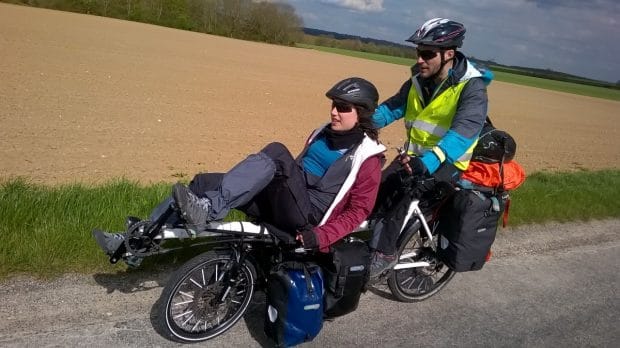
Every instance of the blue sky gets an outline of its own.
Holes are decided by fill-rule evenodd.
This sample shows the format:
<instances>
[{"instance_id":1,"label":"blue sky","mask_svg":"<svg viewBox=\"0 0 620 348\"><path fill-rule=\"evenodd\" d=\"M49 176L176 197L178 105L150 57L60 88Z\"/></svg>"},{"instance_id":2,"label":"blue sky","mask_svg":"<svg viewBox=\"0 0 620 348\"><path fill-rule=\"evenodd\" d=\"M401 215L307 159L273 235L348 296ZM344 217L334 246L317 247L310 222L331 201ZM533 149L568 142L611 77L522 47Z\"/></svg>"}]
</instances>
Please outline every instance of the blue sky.
<instances>
[{"instance_id":1,"label":"blue sky","mask_svg":"<svg viewBox=\"0 0 620 348\"><path fill-rule=\"evenodd\" d=\"M427 19L438 17L448 18L464 23L467 31L462 51L467 55L504 64L549 69L614 83L620 80L620 1L616 0L429 0L425 1L411 0L273 0L292 4L307 27L391 41L406 44L405 40Z\"/></svg>"}]
</instances>

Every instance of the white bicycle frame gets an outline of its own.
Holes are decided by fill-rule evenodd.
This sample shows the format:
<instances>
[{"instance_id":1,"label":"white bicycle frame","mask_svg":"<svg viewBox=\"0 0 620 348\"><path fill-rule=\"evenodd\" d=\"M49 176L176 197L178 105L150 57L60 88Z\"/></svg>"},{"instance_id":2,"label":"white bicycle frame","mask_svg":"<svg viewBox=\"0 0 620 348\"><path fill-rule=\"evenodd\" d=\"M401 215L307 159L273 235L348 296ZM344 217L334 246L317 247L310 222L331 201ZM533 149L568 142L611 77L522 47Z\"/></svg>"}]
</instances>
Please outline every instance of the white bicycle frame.
<instances>
[{"instance_id":1,"label":"white bicycle frame","mask_svg":"<svg viewBox=\"0 0 620 348\"><path fill-rule=\"evenodd\" d=\"M405 218L401 227L399 234L403 232L404 228L411 219L415 216L420 220L422 227L428 238L428 240L432 242L433 238L432 233L424 216L419 206L420 201L416 199L411 202ZM395 270L411 268L424 267L431 266L428 262L423 261L415 262L411 262L401 263L400 261L417 256L416 252L410 252L410 253L399 255L399 261L393 268Z\"/></svg>"},{"instance_id":2,"label":"white bicycle frame","mask_svg":"<svg viewBox=\"0 0 620 348\"><path fill-rule=\"evenodd\" d=\"M154 239L157 240L166 240L179 239L177 240L224 236L228 234L242 234L248 237L255 237L269 235L269 231L267 227L247 221L233 221L231 222L211 222L206 226L205 230L195 232L184 228L172 228L164 226L161 231ZM430 242L434 239L425 217L419 206L420 200L413 200L410 205L400 230L399 234L403 232L404 228L411 219L415 217L420 220L423 229ZM394 266L394 270L431 266L428 262L421 261L419 262L400 262ZM353 233L370 230L370 221L364 221L361 225L352 232ZM400 255L399 260L405 260L417 255L414 251L406 254Z\"/></svg>"}]
</instances>

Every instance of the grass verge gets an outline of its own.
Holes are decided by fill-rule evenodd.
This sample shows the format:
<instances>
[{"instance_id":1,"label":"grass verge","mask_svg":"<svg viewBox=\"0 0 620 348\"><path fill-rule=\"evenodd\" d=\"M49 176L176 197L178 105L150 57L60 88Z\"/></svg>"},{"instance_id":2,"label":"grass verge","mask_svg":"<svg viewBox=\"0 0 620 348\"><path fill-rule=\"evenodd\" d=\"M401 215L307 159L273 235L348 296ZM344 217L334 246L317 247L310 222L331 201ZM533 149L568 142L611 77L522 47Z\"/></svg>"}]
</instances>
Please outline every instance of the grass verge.
<instances>
[{"instance_id":1,"label":"grass verge","mask_svg":"<svg viewBox=\"0 0 620 348\"><path fill-rule=\"evenodd\" d=\"M583 84L568 82L546 79L523 75L497 71L491 67L495 75L495 80L510 83L545 89L611 100L620 100L620 90L593 86ZM378 54L335 48L302 44L297 44L297 47L310 49L360 58L401 65L411 66L415 63L415 59L396 57Z\"/></svg>"},{"instance_id":2,"label":"grass verge","mask_svg":"<svg viewBox=\"0 0 620 348\"><path fill-rule=\"evenodd\" d=\"M54 187L32 184L23 179L16 179L0 184L0 215L2 219L0 226L0 279L15 274L24 273L46 278L69 272L92 273L101 271L110 272L110 264L91 238L91 230L96 227L112 231L122 230L126 215L146 216L170 191L170 184L159 184L146 187L127 180L119 180L98 186L79 184ZM512 193L512 203L510 209L510 226L549 221L570 221L620 217L620 170L604 170L564 173L541 172L532 174L521 187ZM153 258L150 263L167 262L185 259L191 255L171 255ZM242 215L236 212L228 219L239 219ZM149 261L143 265L148 269Z\"/></svg>"}]
</instances>

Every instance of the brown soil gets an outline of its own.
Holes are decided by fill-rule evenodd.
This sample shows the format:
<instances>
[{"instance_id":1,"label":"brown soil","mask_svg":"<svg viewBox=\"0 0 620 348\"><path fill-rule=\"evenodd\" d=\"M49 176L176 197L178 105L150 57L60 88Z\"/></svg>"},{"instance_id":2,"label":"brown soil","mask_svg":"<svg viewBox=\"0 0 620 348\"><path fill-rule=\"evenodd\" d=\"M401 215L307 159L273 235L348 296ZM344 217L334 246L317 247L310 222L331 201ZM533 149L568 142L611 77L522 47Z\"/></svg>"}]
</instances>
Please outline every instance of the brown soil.
<instances>
[{"instance_id":1,"label":"brown soil","mask_svg":"<svg viewBox=\"0 0 620 348\"><path fill-rule=\"evenodd\" d=\"M323 93L337 80L354 75L368 78L378 86L383 99L394 93L408 76L408 67L358 59L309 50L249 42L112 19L0 4L0 180L22 175L35 182L50 184L77 182L97 183L122 176L145 183L186 179L198 171L223 171L269 142L278 140L297 153L311 130L328 119L328 103ZM489 88L490 112L496 124L512 133L519 145L517 157L527 171L620 168L620 130L618 126L619 102L494 82ZM391 149L405 140L402 122L382 130L382 139Z\"/></svg>"}]
</instances>

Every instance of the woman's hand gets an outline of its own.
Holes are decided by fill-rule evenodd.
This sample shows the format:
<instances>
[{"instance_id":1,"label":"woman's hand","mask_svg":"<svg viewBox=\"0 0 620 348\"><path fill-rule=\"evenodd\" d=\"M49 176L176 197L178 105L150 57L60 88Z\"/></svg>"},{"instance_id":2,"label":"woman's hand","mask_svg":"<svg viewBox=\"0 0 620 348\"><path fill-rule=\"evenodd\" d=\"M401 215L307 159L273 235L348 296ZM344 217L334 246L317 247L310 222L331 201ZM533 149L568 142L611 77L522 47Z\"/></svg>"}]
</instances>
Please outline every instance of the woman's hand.
<instances>
[{"instance_id":1,"label":"woman's hand","mask_svg":"<svg viewBox=\"0 0 620 348\"><path fill-rule=\"evenodd\" d=\"M299 229L296 238L296 240L300 241L305 249L316 249L319 247L315 232L313 230L311 226L310 226Z\"/></svg>"}]
</instances>

